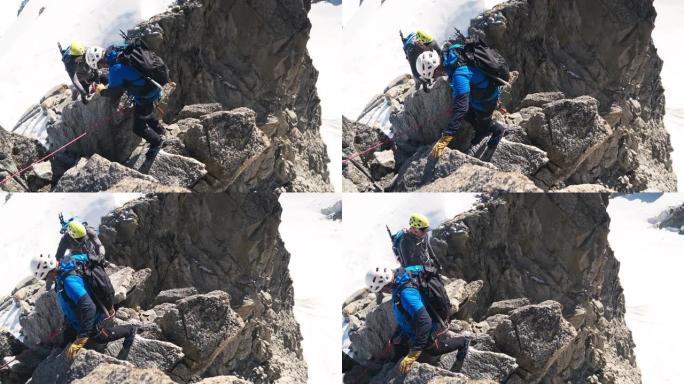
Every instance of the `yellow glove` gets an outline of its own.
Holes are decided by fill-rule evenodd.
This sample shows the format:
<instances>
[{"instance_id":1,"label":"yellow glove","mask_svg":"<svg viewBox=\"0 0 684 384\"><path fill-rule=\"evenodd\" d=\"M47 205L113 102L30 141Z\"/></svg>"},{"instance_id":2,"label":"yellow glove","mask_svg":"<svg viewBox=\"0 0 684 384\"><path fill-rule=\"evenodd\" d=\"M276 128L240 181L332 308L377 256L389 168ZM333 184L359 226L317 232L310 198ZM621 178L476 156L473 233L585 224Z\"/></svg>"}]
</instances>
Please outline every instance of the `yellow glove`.
<instances>
[{"instance_id":1,"label":"yellow glove","mask_svg":"<svg viewBox=\"0 0 684 384\"><path fill-rule=\"evenodd\" d=\"M449 144L453 139L453 136L447 135L443 135L437 142L433 147L431 154L433 158L438 159L442 154L444 150Z\"/></svg>"},{"instance_id":2,"label":"yellow glove","mask_svg":"<svg viewBox=\"0 0 684 384\"><path fill-rule=\"evenodd\" d=\"M420 351L414 351L416 352L411 352L404 357L400 363L400 372L404 375L406 375L409 371L411 366L420 356L422 352Z\"/></svg>"},{"instance_id":3,"label":"yellow glove","mask_svg":"<svg viewBox=\"0 0 684 384\"><path fill-rule=\"evenodd\" d=\"M105 85L101 84L97 84L97 86L95 87L95 91L98 95L102 94L100 93L107 88Z\"/></svg>"},{"instance_id":4,"label":"yellow glove","mask_svg":"<svg viewBox=\"0 0 684 384\"><path fill-rule=\"evenodd\" d=\"M73 361L78 351L82 349L88 341L88 337L81 337L79 338L78 338L68 346L67 353L67 357L69 361Z\"/></svg>"}]
</instances>

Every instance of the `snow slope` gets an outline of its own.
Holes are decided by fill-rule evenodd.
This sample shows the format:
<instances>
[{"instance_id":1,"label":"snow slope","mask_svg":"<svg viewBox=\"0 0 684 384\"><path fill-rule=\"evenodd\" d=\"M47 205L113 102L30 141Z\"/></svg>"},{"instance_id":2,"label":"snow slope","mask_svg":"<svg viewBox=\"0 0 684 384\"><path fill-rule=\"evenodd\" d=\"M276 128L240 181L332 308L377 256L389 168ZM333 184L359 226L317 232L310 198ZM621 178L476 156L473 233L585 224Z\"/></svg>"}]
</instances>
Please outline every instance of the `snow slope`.
<instances>
[{"instance_id":1,"label":"snow slope","mask_svg":"<svg viewBox=\"0 0 684 384\"><path fill-rule=\"evenodd\" d=\"M307 47L312 58L314 65L319 72L317 86L318 94L321 100L322 114L322 120L321 135L327 147L327 152L330 159L329 168L331 181L336 191L340 192L342 188L342 168L341 161L342 157L341 142L342 127L341 122L342 100L340 99L341 89L340 75L342 70L339 54L342 42L342 27L341 23L342 11L342 6L323 1L313 4L309 16L312 26L310 37Z\"/></svg>"},{"instance_id":2,"label":"snow slope","mask_svg":"<svg viewBox=\"0 0 684 384\"><path fill-rule=\"evenodd\" d=\"M5 32L12 24L17 17L17 13L20 6L22 0L4 0L0 2L0 39Z\"/></svg>"},{"instance_id":3,"label":"snow slope","mask_svg":"<svg viewBox=\"0 0 684 384\"><path fill-rule=\"evenodd\" d=\"M11 194L0 192L0 226L0 249L2 250L3 266L0 270L0 296L9 295L14 287L22 280L31 275L29 264L32 257L41 254L54 255L60 239L58 215L61 211L66 218L76 216L85 221L95 228L99 227L101 217L112 210L141 195L138 194L80 194L72 193L38 194L23 193ZM18 318L21 311L16 306L8 311L0 312L0 327L6 326L18 336L19 327Z\"/></svg>"},{"instance_id":4,"label":"snow slope","mask_svg":"<svg viewBox=\"0 0 684 384\"><path fill-rule=\"evenodd\" d=\"M327 194L284 194L279 198L283 209L280 233L291 256L289 268L294 287L295 303L294 312L303 336L303 353L308 366L308 383L341 383L338 321L340 301L335 300L340 296L338 292L342 278L340 273L343 254L340 246L342 222L327 219L320 211L341 199L341 195Z\"/></svg>"},{"instance_id":5,"label":"snow slope","mask_svg":"<svg viewBox=\"0 0 684 384\"><path fill-rule=\"evenodd\" d=\"M58 41L67 47L72 40L77 40L87 45L105 45L119 41L118 33L119 29L128 29L141 21L162 11L173 0L91 0L87 2L76 0L30 0L20 16L14 19L0 39L0 120L0 125L10 131L19 118L31 105L36 103L52 86L69 82L56 45ZM15 3L15 0L3 0L2 11L5 16L6 8L13 9L16 17L19 1L16 7L9 7L6 3ZM39 16L39 10L45 6L44 12Z\"/></svg>"},{"instance_id":6,"label":"snow slope","mask_svg":"<svg viewBox=\"0 0 684 384\"><path fill-rule=\"evenodd\" d=\"M386 0L381 4L382 0L364 0L363 4L355 10L355 5L346 6L344 13L343 40L343 112L346 117L355 120L373 96L382 92L389 82L398 76L410 72L410 68L405 58L398 32L399 28L406 33L418 29L424 29L431 32L434 38L441 42L451 34L454 26L465 31L471 19L484 10L484 2L480 0L424 0L418 1L396 0Z\"/></svg>"},{"instance_id":7,"label":"snow slope","mask_svg":"<svg viewBox=\"0 0 684 384\"><path fill-rule=\"evenodd\" d=\"M626 316L627 324L634 336L637 365L641 368L643 384L677 383L681 382L681 362L684 357L684 336L679 330L676 322L684 316L684 308L679 304L681 297L681 272L684 267L682 252L684 248L684 237L670 230L659 229L649 222L669 207L684 204L684 194L640 194L614 198L610 202L608 209L611 219L609 239L610 245L621 265L620 272L620 280L624 291L627 311Z\"/></svg>"}]
</instances>

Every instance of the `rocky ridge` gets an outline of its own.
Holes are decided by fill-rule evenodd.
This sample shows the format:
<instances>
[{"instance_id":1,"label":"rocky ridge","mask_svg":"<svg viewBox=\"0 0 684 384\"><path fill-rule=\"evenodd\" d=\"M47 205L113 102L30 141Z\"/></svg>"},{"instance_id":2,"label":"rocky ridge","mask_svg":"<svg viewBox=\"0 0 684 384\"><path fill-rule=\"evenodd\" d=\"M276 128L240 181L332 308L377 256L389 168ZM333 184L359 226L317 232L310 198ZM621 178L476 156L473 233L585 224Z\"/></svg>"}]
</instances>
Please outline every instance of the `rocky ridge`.
<instances>
[{"instance_id":1,"label":"rocky ridge","mask_svg":"<svg viewBox=\"0 0 684 384\"><path fill-rule=\"evenodd\" d=\"M455 351L432 361L420 360L404 378L398 373L397 363L383 361L383 350L395 327L389 296L379 299L363 291L346 301L342 314L348 321L351 350L357 365L345 371L345 382L352 383L553 383L641 383L640 373L635 361L633 340L625 322L624 298L618 277L619 265L608 244L609 218L606 211L608 195L590 194L504 194L484 197L478 206L443 223L434 231L431 243L447 277L447 289L453 308L448 330L455 334L469 333L475 340L461 368L455 365Z\"/></svg>"},{"instance_id":2,"label":"rocky ridge","mask_svg":"<svg viewBox=\"0 0 684 384\"><path fill-rule=\"evenodd\" d=\"M163 114L167 142L160 155L153 161L145 159L146 144L132 132L132 102L126 97L119 100L95 96L88 105L71 99L72 90L65 86L54 87L21 118L15 130L37 120L47 120L47 145L49 151L56 150L88 131L86 136L56 155L51 161L51 190L61 192L121 191L128 187L130 191L222 192L228 190L242 192L263 187L285 191L332 192L328 174L325 147L320 137L320 103L316 90L317 72L306 49L311 25L307 17L310 1L285 0L273 2L260 0L215 2L207 0L180 1L168 11L142 23L128 32L130 36L142 36L151 48L161 56L170 68L172 83L166 86L159 113ZM31 191L39 190L28 185L22 190Z\"/></svg>"},{"instance_id":3,"label":"rocky ridge","mask_svg":"<svg viewBox=\"0 0 684 384\"><path fill-rule=\"evenodd\" d=\"M504 191L559 190L578 185L583 189L626 192L649 190L676 191L676 178L672 168L670 139L663 125L664 95L660 77L662 65L651 39L656 14L651 0L556 2L517 0L500 4L471 21L469 35L481 37L505 57L513 70L510 85L503 88L502 105L505 109L495 112L495 118L512 129L496 151L488 151L482 143L474 147L473 155L451 155L450 151L464 151L474 134L468 123L443 157L436 161L429 158L427 148L437 141L450 116L451 100L450 86L441 79L430 92L414 91L414 82L408 75L399 77L388 85L384 92L371 101L356 122L344 120L344 157L355 157L357 165L345 160L344 171L347 189L363 191L414 191L423 188L433 191ZM392 142L377 128L366 125L379 111L390 116ZM469 182L435 182L453 174L466 165L471 169L467 173L480 175Z\"/></svg>"},{"instance_id":4,"label":"rocky ridge","mask_svg":"<svg viewBox=\"0 0 684 384\"><path fill-rule=\"evenodd\" d=\"M100 232L109 260L114 263L107 268L114 286L117 311L115 323L137 325L138 333L128 355L122 355L122 340L80 352L72 364L68 363L60 346L62 321L53 290L46 287L45 282L28 279L0 302L0 309L15 305L21 309L22 342L7 332L0 333L0 354L7 359L16 358L7 369L0 370L0 380L4 383L56 383L117 383L126 376L131 383L139 380L162 383L305 383L307 374L301 347L301 335L292 310L294 302L292 285L288 271L289 256L278 234L280 208L275 193L265 192L261 194L166 194L152 195L133 201L103 217Z\"/></svg>"}]
</instances>

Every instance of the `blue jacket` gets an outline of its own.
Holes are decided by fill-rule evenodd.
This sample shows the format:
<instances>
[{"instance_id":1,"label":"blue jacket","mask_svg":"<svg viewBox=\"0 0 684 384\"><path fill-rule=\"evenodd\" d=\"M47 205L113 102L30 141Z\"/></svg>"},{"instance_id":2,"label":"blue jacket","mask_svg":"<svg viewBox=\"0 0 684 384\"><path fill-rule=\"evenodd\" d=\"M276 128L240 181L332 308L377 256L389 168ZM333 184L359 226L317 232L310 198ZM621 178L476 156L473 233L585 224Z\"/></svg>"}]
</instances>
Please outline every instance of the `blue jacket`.
<instances>
[{"instance_id":1,"label":"blue jacket","mask_svg":"<svg viewBox=\"0 0 684 384\"><path fill-rule=\"evenodd\" d=\"M449 49L444 51L442 55L443 63L446 67L449 78L453 96L452 115L449 124L442 134L453 136L457 134L467 113L470 108L485 114L491 114L496 107L499 98L501 94L500 87L496 84L480 69L472 65L459 64L459 57L455 48L459 45L453 45Z\"/></svg>"},{"instance_id":2,"label":"blue jacket","mask_svg":"<svg viewBox=\"0 0 684 384\"><path fill-rule=\"evenodd\" d=\"M106 59L109 64L109 70L108 89L102 93L105 96L124 90L128 92L133 97L136 104L157 101L161 96L161 90L142 75L139 71L132 67L121 63L116 63L117 49L109 48ZM121 45L120 49L124 49Z\"/></svg>"},{"instance_id":3,"label":"blue jacket","mask_svg":"<svg viewBox=\"0 0 684 384\"><path fill-rule=\"evenodd\" d=\"M63 313L66 321L77 333L79 337L85 336L88 337L97 332L96 325L106 317L102 310L97 307L91 297L91 293L81 276L77 274L70 273L78 268L78 264L86 262L88 258L86 254L70 255L63 258L60 264L55 286L58 302Z\"/></svg>"},{"instance_id":4,"label":"blue jacket","mask_svg":"<svg viewBox=\"0 0 684 384\"><path fill-rule=\"evenodd\" d=\"M433 321L429 314L418 289L410 286L404 287L411 279L410 273L420 274L423 270L423 266L410 266L405 268L401 268L397 270L394 282L395 286L392 291L393 310L396 322L401 330L408 338L411 351L421 351L429 345L431 333L439 328L439 324Z\"/></svg>"}]
</instances>

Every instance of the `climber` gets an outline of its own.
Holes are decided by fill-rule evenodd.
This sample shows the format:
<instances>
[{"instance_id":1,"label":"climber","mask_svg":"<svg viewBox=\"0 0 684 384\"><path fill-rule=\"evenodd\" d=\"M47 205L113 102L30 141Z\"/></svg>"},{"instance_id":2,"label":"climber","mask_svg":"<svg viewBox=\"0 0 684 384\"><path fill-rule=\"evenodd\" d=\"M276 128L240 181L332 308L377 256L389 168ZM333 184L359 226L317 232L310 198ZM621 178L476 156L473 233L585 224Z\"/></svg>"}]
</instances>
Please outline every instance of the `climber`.
<instances>
[{"instance_id":1,"label":"climber","mask_svg":"<svg viewBox=\"0 0 684 384\"><path fill-rule=\"evenodd\" d=\"M366 275L365 280L367 288L374 293L392 293L393 313L399 330L388 342L388 347L393 350L393 361L397 361L399 356L404 356L400 364L400 372L406 376L412 364L422 356L427 357L433 357L458 350L457 357L457 365L461 366L465 359L471 340L471 336L457 336L453 337L448 335L448 327L445 322L435 318L433 308L436 300L440 301L447 300L446 291L441 294L446 296L429 300L423 288L420 288L419 280L424 271L422 266L411 266L394 270L384 267L377 267L370 270Z\"/></svg>"},{"instance_id":2,"label":"climber","mask_svg":"<svg viewBox=\"0 0 684 384\"><path fill-rule=\"evenodd\" d=\"M437 271L437 262L431 247L430 247L428 234L429 228L429 221L427 217L417 213L413 213L409 219L409 227L401 230L394 234L390 234L393 246L393 250L396 257L401 266L405 267L417 265L423 266L426 270Z\"/></svg>"},{"instance_id":3,"label":"climber","mask_svg":"<svg viewBox=\"0 0 684 384\"><path fill-rule=\"evenodd\" d=\"M103 307L96 304L97 300L81 271L83 265L88 264L88 256L84 254L78 254L66 256L58 264L53 258L41 255L31 260L31 267L34 277L43 280L54 281L58 304L65 318L64 343L69 343L65 353L69 360L73 361L78 351L87 345L104 344L124 338L123 347L118 357L122 360L126 358L138 329L132 325L125 325L113 326L113 313L109 315Z\"/></svg>"},{"instance_id":4,"label":"climber","mask_svg":"<svg viewBox=\"0 0 684 384\"><path fill-rule=\"evenodd\" d=\"M72 42L70 46L66 48L62 48L61 44L58 44L65 68L76 90L73 94L73 101L80 95L82 101L85 105L89 102L88 97L92 93L91 88L95 83L102 83L107 84L107 78L106 73L102 72L97 69L87 65L87 54L90 49L86 49L84 46L77 42Z\"/></svg>"},{"instance_id":5,"label":"climber","mask_svg":"<svg viewBox=\"0 0 684 384\"><path fill-rule=\"evenodd\" d=\"M506 126L492 119L492 115L497 107L501 93L500 86L508 80L507 71L504 79L494 77L481 66L476 65L471 61L466 59L464 44L474 44L469 42L456 42L452 40L444 45L441 51L437 50L431 50L421 53L416 60L416 70L420 79L427 83L432 83L437 78L446 74L452 89L453 103L449 125L442 131L442 136L433 147L431 154L436 159L440 157L444 150L451 142L459 131L464 120L470 123L475 130L475 136L470 143L470 148L467 153L472 155L476 146L486 137L490 136L487 144L488 150L494 150L506 133ZM501 57L499 61L493 60L487 63L497 67L492 71L506 71L508 67ZM483 52L500 56L495 51L478 41L475 45L477 49L484 47Z\"/></svg>"},{"instance_id":6,"label":"climber","mask_svg":"<svg viewBox=\"0 0 684 384\"><path fill-rule=\"evenodd\" d=\"M410 32L408 36L404 37L402 31L399 32L401 37L406 58L409 62L415 83L415 87L417 91L422 85L424 91L428 92L429 88L433 85L433 81L429 79L424 80L418 73L416 67L416 61L420 54L427 51L431 51L442 52L436 42L428 32L420 30L415 31L417 32Z\"/></svg>"},{"instance_id":7,"label":"climber","mask_svg":"<svg viewBox=\"0 0 684 384\"><path fill-rule=\"evenodd\" d=\"M155 115L155 103L159 101L162 95L162 87L149 77L144 75L133 66L120 62L119 55L126 49L126 45L110 46L102 55L94 56L93 61L88 62L91 68L109 68L108 86L102 84L96 85L96 93L106 97L119 97L123 92L127 92L134 98L134 122L133 129L134 133L146 140L151 145L145 156L149 159L154 158L159 152L164 142L163 135L165 130Z\"/></svg>"},{"instance_id":8,"label":"climber","mask_svg":"<svg viewBox=\"0 0 684 384\"><path fill-rule=\"evenodd\" d=\"M67 249L72 254L76 254L83 253L88 255L92 259L103 259L105 255L105 249L98 237L96 230L86 224L75 218L71 218L65 221L61 213L59 216L61 227L60 233L64 236L62 236L55 254L55 257L58 262L63 258Z\"/></svg>"}]
</instances>

